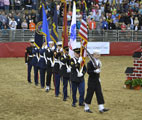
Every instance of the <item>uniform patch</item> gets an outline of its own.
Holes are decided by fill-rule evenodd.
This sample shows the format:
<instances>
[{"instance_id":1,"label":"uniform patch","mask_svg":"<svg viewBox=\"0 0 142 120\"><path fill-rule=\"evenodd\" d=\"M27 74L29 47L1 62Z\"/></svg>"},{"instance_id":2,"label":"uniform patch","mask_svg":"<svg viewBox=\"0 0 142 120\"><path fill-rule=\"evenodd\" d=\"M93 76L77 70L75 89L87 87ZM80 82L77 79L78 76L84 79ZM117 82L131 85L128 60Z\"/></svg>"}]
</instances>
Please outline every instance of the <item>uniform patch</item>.
<instances>
[{"instance_id":1,"label":"uniform patch","mask_svg":"<svg viewBox=\"0 0 142 120\"><path fill-rule=\"evenodd\" d=\"M71 65L74 65L74 62L71 62Z\"/></svg>"},{"instance_id":2,"label":"uniform patch","mask_svg":"<svg viewBox=\"0 0 142 120\"><path fill-rule=\"evenodd\" d=\"M62 56L61 60L65 59L63 58Z\"/></svg>"}]
</instances>

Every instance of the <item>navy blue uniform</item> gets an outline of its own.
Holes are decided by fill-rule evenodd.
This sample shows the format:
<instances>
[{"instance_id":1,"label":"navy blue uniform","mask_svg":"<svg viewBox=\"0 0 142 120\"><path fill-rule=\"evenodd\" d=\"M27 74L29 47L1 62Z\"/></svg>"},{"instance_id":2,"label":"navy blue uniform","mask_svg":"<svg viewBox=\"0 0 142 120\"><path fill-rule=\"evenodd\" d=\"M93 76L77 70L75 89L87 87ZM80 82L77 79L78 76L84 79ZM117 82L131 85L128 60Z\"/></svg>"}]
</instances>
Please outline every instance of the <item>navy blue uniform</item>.
<instances>
[{"instance_id":1,"label":"navy blue uniform","mask_svg":"<svg viewBox=\"0 0 142 120\"><path fill-rule=\"evenodd\" d=\"M32 46L29 47L27 47L25 53L25 63L29 64L28 65L28 78L27 78L29 83L31 83L31 76L32 64L33 60L32 62L33 56L32 50L35 48Z\"/></svg>"},{"instance_id":2,"label":"navy blue uniform","mask_svg":"<svg viewBox=\"0 0 142 120\"><path fill-rule=\"evenodd\" d=\"M70 60L71 64L70 62L72 68L71 69L71 73L70 78L72 82L72 92L73 92L72 96L73 100L73 104L71 105L75 106L76 101L77 102L76 98L77 88L79 89L79 95L80 93L79 101L79 105L82 105L84 101L85 86L84 77L84 76L86 72L86 67L84 66L82 71L83 75L82 77L78 77L78 74L77 69L79 72L80 68L80 63L78 63L78 58L74 58Z\"/></svg>"},{"instance_id":3,"label":"navy blue uniform","mask_svg":"<svg viewBox=\"0 0 142 120\"><path fill-rule=\"evenodd\" d=\"M40 70L40 78L41 88L44 88L45 86L45 79L46 65L47 61L46 60L45 53L46 49L43 48L39 50L40 56L39 63L38 61L38 66Z\"/></svg>"},{"instance_id":4,"label":"navy blue uniform","mask_svg":"<svg viewBox=\"0 0 142 120\"><path fill-rule=\"evenodd\" d=\"M33 55L32 64L34 67L34 77L35 85L38 85L38 67L39 55L38 57L39 53L39 50L36 48L35 47L32 51Z\"/></svg>"},{"instance_id":5,"label":"navy blue uniform","mask_svg":"<svg viewBox=\"0 0 142 120\"><path fill-rule=\"evenodd\" d=\"M70 66L70 56L68 55L63 55L65 56L61 56L62 68L61 66L60 75L61 76L63 77L63 98L64 96L63 100L65 101L67 97L67 91L68 83L70 79L70 72L67 71L67 70Z\"/></svg>"},{"instance_id":6,"label":"navy blue uniform","mask_svg":"<svg viewBox=\"0 0 142 120\"><path fill-rule=\"evenodd\" d=\"M93 61L89 61L87 65L87 73L89 74L88 83L87 95L86 96L85 103L90 104L91 104L92 98L95 91L97 99L98 104L104 104L104 100L101 88L101 85L99 80L100 76L100 73L95 73L94 70L98 69L95 67L94 66L92 62Z\"/></svg>"},{"instance_id":7,"label":"navy blue uniform","mask_svg":"<svg viewBox=\"0 0 142 120\"><path fill-rule=\"evenodd\" d=\"M49 88L47 89L51 88L51 79L53 72L53 66L54 68L53 64L54 66L53 59L54 52L52 51L48 48L46 51L46 56L47 62L46 69L47 73L46 82L46 86Z\"/></svg>"},{"instance_id":8,"label":"navy blue uniform","mask_svg":"<svg viewBox=\"0 0 142 120\"><path fill-rule=\"evenodd\" d=\"M59 75L60 71L60 66L61 68L60 64L61 66L60 61L61 53L60 52L56 52L55 50L54 55L55 55L54 58L54 63L53 72L54 76L55 90L55 95L58 96L59 95L60 83L60 73Z\"/></svg>"}]
</instances>

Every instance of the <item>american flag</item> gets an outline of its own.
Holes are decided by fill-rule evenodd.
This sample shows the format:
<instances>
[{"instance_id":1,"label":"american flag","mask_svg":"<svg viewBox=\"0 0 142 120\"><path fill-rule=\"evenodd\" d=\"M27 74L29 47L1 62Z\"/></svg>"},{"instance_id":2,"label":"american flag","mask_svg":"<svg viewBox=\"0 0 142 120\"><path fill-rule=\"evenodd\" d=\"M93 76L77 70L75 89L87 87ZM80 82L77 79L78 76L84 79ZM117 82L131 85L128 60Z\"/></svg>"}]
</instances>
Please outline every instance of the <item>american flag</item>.
<instances>
[{"instance_id":1,"label":"american flag","mask_svg":"<svg viewBox=\"0 0 142 120\"><path fill-rule=\"evenodd\" d=\"M86 19L86 12L85 8L86 8L85 4L86 4L84 0L83 3L83 13L82 17L83 15L80 28L79 32L79 36L81 39L81 53L83 60L81 64L81 67L83 67L85 63L86 53L85 49L83 48L87 48L88 38L87 22Z\"/></svg>"}]
</instances>

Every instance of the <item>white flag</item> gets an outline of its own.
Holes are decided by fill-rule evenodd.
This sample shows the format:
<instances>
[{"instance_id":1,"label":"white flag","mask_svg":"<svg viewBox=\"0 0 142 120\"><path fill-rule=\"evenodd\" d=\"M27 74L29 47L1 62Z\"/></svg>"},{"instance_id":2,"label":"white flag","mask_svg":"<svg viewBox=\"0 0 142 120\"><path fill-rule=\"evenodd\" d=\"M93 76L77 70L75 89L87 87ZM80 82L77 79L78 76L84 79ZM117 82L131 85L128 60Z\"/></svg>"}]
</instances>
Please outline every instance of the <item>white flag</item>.
<instances>
[{"instance_id":1,"label":"white flag","mask_svg":"<svg viewBox=\"0 0 142 120\"><path fill-rule=\"evenodd\" d=\"M71 24L70 29L70 35L69 48L69 55L72 57L74 57L74 53L73 49L77 48L76 47L76 4L74 1L73 6L73 11Z\"/></svg>"}]
</instances>

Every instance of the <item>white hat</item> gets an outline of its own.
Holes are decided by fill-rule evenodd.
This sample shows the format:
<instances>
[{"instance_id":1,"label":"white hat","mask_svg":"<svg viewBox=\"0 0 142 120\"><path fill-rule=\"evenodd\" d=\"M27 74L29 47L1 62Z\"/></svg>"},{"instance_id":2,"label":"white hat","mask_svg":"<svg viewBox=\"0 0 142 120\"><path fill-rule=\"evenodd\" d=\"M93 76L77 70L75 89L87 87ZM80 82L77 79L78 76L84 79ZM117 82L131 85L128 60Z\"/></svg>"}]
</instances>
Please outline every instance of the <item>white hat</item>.
<instances>
[{"instance_id":1,"label":"white hat","mask_svg":"<svg viewBox=\"0 0 142 120\"><path fill-rule=\"evenodd\" d=\"M30 42L34 42L34 38L32 38L28 41Z\"/></svg>"},{"instance_id":2,"label":"white hat","mask_svg":"<svg viewBox=\"0 0 142 120\"><path fill-rule=\"evenodd\" d=\"M93 49L93 54L100 54L100 50L95 49L94 51Z\"/></svg>"},{"instance_id":3,"label":"white hat","mask_svg":"<svg viewBox=\"0 0 142 120\"><path fill-rule=\"evenodd\" d=\"M49 41L49 44L53 44L54 42L53 41Z\"/></svg>"},{"instance_id":4,"label":"white hat","mask_svg":"<svg viewBox=\"0 0 142 120\"><path fill-rule=\"evenodd\" d=\"M61 40L60 42L57 42L57 45L62 45L62 44Z\"/></svg>"}]
</instances>

